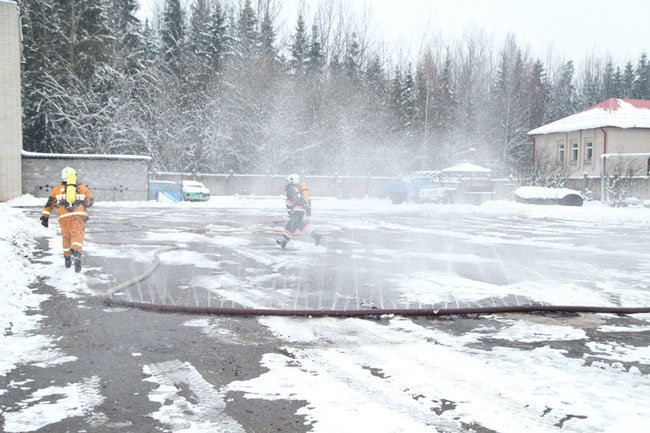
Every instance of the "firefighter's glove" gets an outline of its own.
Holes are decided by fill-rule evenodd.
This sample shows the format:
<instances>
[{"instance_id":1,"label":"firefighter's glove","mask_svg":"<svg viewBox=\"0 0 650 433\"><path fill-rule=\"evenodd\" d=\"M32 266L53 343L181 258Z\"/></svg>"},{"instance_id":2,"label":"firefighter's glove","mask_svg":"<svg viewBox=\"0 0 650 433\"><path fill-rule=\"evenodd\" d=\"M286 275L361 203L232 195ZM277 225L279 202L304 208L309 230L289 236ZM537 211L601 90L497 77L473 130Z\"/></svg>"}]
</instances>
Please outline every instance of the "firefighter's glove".
<instances>
[{"instance_id":1,"label":"firefighter's glove","mask_svg":"<svg viewBox=\"0 0 650 433\"><path fill-rule=\"evenodd\" d=\"M47 228L49 224L49 220L48 217L44 216L41 216L40 219L42 225L46 228Z\"/></svg>"},{"instance_id":2,"label":"firefighter's glove","mask_svg":"<svg viewBox=\"0 0 650 433\"><path fill-rule=\"evenodd\" d=\"M306 216L309 217L311 216L311 207L307 207L305 208Z\"/></svg>"}]
</instances>

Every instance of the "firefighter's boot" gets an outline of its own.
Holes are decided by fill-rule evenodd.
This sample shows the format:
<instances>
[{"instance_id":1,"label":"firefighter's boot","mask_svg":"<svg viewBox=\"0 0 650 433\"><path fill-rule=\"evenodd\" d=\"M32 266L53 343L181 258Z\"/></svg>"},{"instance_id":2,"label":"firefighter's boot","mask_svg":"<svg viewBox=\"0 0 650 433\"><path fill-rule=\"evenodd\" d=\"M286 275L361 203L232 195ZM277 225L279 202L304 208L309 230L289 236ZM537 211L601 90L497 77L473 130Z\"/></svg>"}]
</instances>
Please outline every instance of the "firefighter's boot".
<instances>
[{"instance_id":1,"label":"firefighter's boot","mask_svg":"<svg viewBox=\"0 0 650 433\"><path fill-rule=\"evenodd\" d=\"M75 272L80 272L82 267L81 260L81 254L77 251L73 249L72 250L72 254L74 265Z\"/></svg>"},{"instance_id":2,"label":"firefighter's boot","mask_svg":"<svg viewBox=\"0 0 650 433\"><path fill-rule=\"evenodd\" d=\"M70 268L72 264L72 256L64 256L65 267L68 268Z\"/></svg>"},{"instance_id":3,"label":"firefighter's boot","mask_svg":"<svg viewBox=\"0 0 650 433\"><path fill-rule=\"evenodd\" d=\"M287 242L286 240L282 239L277 239L276 242L282 249L285 249Z\"/></svg>"}]
</instances>

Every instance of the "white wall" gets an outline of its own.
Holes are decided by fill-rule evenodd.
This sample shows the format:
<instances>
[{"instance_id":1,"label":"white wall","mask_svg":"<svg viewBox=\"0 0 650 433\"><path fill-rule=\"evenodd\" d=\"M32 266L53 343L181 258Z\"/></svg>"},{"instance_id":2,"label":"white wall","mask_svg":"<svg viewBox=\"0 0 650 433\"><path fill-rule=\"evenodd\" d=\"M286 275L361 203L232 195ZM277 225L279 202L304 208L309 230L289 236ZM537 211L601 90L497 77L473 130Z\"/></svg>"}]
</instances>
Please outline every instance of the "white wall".
<instances>
[{"instance_id":1,"label":"white wall","mask_svg":"<svg viewBox=\"0 0 650 433\"><path fill-rule=\"evenodd\" d=\"M602 130L598 128L562 133L554 133L535 137L536 152L540 154L546 152L556 158L558 154L558 142L563 142L565 146L565 154L564 163L570 177L582 177L585 173L589 176L600 176L600 157L603 153L604 143L604 135ZM650 129L636 129L604 128L607 135L607 153L650 153ZM639 175L646 175L647 159L641 158L635 158L633 162L639 170ZM591 141L593 145L593 153L590 165L586 160L586 141ZM571 149L572 143L578 143L578 157L576 161L571 161Z\"/></svg>"},{"instance_id":2,"label":"white wall","mask_svg":"<svg viewBox=\"0 0 650 433\"><path fill-rule=\"evenodd\" d=\"M0 163L0 201L5 201L18 196L22 194L21 185L21 151L22 147L21 88L21 53L19 20L16 2L0 0L0 102Z\"/></svg>"}]
</instances>

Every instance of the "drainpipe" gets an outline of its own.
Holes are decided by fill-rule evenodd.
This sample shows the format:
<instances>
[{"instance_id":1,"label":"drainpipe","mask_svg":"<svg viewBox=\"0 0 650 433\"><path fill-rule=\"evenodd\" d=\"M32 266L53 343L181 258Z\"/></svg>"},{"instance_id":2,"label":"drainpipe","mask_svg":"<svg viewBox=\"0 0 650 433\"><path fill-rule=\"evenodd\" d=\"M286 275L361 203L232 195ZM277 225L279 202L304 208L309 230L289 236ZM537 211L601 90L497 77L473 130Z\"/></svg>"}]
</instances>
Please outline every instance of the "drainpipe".
<instances>
[{"instance_id":1,"label":"drainpipe","mask_svg":"<svg viewBox=\"0 0 650 433\"><path fill-rule=\"evenodd\" d=\"M536 142L536 137L534 136L532 136L533 144L533 150L532 154L533 158L533 168L535 164Z\"/></svg>"},{"instance_id":2,"label":"drainpipe","mask_svg":"<svg viewBox=\"0 0 650 433\"><path fill-rule=\"evenodd\" d=\"M600 127L601 132L602 131L604 138L603 152L601 156L601 164L602 162L601 171L601 202L604 202L606 198L605 195L605 189L606 169L606 165L607 159L605 155L607 154L607 135L606 131L604 127Z\"/></svg>"}]
</instances>

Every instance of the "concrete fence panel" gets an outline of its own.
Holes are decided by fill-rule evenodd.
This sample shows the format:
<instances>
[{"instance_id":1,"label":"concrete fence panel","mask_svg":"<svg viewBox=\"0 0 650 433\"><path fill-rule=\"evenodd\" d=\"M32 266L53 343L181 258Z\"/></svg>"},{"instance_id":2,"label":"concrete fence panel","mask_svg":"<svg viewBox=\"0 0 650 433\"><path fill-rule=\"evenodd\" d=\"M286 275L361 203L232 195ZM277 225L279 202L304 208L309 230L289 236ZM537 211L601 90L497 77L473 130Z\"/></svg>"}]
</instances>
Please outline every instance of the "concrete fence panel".
<instances>
[{"instance_id":1,"label":"concrete fence panel","mask_svg":"<svg viewBox=\"0 0 650 433\"><path fill-rule=\"evenodd\" d=\"M46 198L53 187L61 183L61 170L66 167L72 167L77 171L79 182L89 187L96 201L122 201L147 200L148 187L149 157L137 156L115 155L42 154L22 151L22 187L23 193Z\"/></svg>"}]
</instances>

